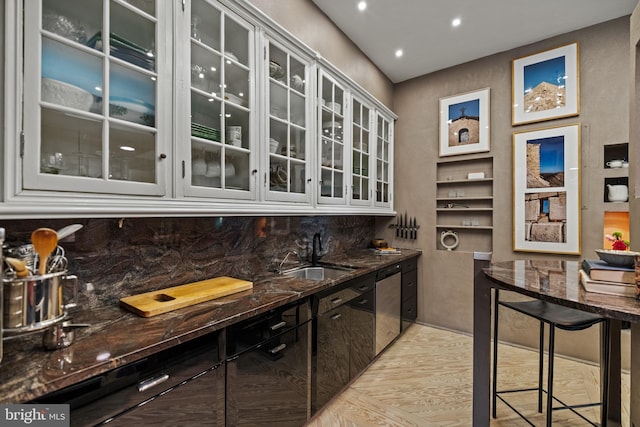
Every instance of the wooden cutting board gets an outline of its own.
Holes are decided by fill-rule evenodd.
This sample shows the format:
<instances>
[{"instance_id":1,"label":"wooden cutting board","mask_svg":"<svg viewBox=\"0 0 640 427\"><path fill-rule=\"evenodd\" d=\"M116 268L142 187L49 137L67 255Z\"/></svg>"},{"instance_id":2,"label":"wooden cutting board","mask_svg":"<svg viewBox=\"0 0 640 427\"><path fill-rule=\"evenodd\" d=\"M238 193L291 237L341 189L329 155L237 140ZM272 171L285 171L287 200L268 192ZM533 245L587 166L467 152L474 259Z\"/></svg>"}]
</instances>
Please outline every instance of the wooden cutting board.
<instances>
[{"instance_id":1,"label":"wooden cutting board","mask_svg":"<svg viewBox=\"0 0 640 427\"><path fill-rule=\"evenodd\" d=\"M159 290L122 298L120 300L121 306L143 317L150 317L195 304L254 288L253 283L248 281L224 276L219 277L169 288Z\"/></svg>"}]
</instances>

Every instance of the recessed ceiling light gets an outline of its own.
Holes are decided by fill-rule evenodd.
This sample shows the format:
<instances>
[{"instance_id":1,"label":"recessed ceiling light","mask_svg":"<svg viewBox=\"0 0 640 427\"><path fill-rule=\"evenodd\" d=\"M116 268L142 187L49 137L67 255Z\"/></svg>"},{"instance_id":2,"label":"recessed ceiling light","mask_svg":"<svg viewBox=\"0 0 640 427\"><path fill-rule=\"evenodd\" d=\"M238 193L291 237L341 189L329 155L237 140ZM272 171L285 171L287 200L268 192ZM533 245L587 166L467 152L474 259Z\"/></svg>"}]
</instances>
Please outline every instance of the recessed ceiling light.
<instances>
[{"instance_id":1,"label":"recessed ceiling light","mask_svg":"<svg viewBox=\"0 0 640 427\"><path fill-rule=\"evenodd\" d=\"M364 11L366 9L367 5L368 4L364 1L360 1L357 6L359 11Z\"/></svg>"},{"instance_id":2,"label":"recessed ceiling light","mask_svg":"<svg viewBox=\"0 0 640 427\"><path fill-rule=\"evenodd\" d=\"M398 49L399 50L396 50L395 55L397 58L398 56L398 58L403 56L403 51L402 49Z\"/></svg>"},{"instance_id":3,"label":"recessed ceiling light","mask_svg":"<svg viewBox=\"0 0 640 427\"><path fill-rule=\"evenodd\" d=\"M461 19L459 18L454 18L452 22L452 26L455 27L459 26L461 23Z\"/></svg>"}]
</instances>

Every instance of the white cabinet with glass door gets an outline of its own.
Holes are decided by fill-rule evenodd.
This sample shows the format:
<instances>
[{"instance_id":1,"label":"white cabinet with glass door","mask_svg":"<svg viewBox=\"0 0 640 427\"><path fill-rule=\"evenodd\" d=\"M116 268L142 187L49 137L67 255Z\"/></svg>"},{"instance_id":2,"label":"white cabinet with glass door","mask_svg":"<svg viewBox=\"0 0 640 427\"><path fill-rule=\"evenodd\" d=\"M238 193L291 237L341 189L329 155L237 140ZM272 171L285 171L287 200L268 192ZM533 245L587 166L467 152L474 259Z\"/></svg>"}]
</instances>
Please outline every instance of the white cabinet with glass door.
<instances>
[{"instance_id":1,"label":"white cabinet with glass door","mask_svg":"<svg viewBox=\"0 0 640 427\"><path fill-rule=\"evenodd\" d=\"M178 105L184 107L177 109L178 120L176 126L180 141L190 141L190 146L180 150L178 167L184 179L183 192L187 196L244 199L255 200L257 175L254 115L255 103L254 29L239 17L223 8L216 1L194 0L187 3L185 15L189 22L189 35L183 30L178 36L178 45L188 47L184 50L176 49L177 66L184 82L188 82L187 90L177 90Z\"/></svg>"},{"instance_id":2,"label":"white cabinet with glass door","mask_svg":"<svg viewBox=\"0 0 640 427\"><path fill-rule=\"evenodd\" d=\"M374 205L378 207L392 207L393 173L393 121L379 112L376 112L376 142L375 165L376 173L375 177L376 181L376 187Z\"/></svg>"},{"instance_id":3,"label":"white cabinet with glass door","mask_svg":"<svg viewBox=\"0 0 640 427\"><path fill-rule=\"evenodd\" d=\"M48 190L87 193L113 193L129 195L165 195L170 167L169 150L171 87L171 58L166 55L170 48L160 36L172 30L165 2L100 0L33 0L24 2L24 81L22 126L24 134L23 159L15 159L23 178L21 191Z\"/></svg>"},{"instance_id":4,"label":"white cabinet with glass door","mask_svg":"<svg viewBox=\"0 0 640 427\"><path fill-rule=\"evenodd\" d=\"M311 78L310 61L293 53L283 45L267 37L265 49L265 68L269 70L265 85L267 91L265 111L267 127L264 140L266 157L264 176L264 185L266 189L265 199L273 201L286 201L310 203L310 187L311 177L310 172L309 139L312 135L309 130L313 120L312 96L314 87Z\"/></svg>"},{"instance_id":5,"label":"white cabinet with glass door","mask_svg":"<svg viewBox=\"0 0 640 427\"><path fill-rule=\"evenodd\" d=\"M351 156L352 160L351 177L351 193L350 204L361 206L372 206L372 189L373 182L371 178L373 169L372 164L373 159L371 155L374 145L372 141L375 134L375 129L372 129L374 114L372 108L366 103L362 101L356 96L352 96L351 103Z\"/></svg>"},{"instance_id":6,"label":"white cabinet with glass door","mask_svg":"<svg viewBox=\"0 0 640 427\"><path fill-rule=\"evenodd\" d=\"M346 178L345 169L349 164L347 157L348 152L345 148L345 141L349 141L349 129L345 125L348 121L346 116L347 112L347 95L345 87L323 70L320 70L318 91L319 127L318 138L317 163L319 171L318 204L346 204Z\"/></svg>"}]
</instances>

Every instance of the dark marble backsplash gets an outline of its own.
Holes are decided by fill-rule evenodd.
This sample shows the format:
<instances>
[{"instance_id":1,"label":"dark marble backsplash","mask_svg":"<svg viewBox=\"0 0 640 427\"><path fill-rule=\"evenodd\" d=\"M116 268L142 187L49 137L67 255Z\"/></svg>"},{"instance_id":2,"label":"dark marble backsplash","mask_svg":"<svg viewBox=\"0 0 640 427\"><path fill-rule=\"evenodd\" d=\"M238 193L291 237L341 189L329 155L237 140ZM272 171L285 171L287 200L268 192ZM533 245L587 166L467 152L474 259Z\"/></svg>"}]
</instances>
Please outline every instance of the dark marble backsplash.
<instances>
[{"instance_id":1,"label":"dark marble backsplash","mask_svg":"<svg viewBox=\"0 0 640 427\"><path fill-rule=\"evenodd\" d=\"M12 220L0 223L6 231L6 243L12 246L30 242L30 232L39 227L49 227L57 230L72 223L82 224L83 228L59 244L65 249L69 264L68 273L78 276L81 306L88 308L116 303L121 297L225 275L249 280L276 268L289 251L296 250L304 260L310 259L312 236L318 232L322 238L323 254L335 255L347 250L367 247L375 232L375 217L363 216L328 216L324 217L247 217L98 219ZM290 256L291 265L297 262L296 256Z\"/></svg>"}]
</instances>

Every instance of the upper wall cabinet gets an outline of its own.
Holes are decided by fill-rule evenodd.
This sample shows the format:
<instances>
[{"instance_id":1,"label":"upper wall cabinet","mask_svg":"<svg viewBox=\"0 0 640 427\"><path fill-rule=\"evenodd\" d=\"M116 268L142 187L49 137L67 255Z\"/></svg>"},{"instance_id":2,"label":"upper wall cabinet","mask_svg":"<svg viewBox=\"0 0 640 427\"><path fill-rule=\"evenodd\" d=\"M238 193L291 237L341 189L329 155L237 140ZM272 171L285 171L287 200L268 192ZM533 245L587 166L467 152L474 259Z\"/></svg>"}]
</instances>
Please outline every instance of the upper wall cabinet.
<instances>
[{"instance_id":1,"label":"upper wall cabinet","mask_svg":"<svg viewBox=\"0 0 640 427\"><path fill-rule=\"evenodd\" d=\"M376 191L375 206L388 207L392 206L393 172L393 121L388 117L378 112L376 116L376 125L377 129L376 136L376 173L375 177L376 185Z\"/></svg>"},{"instance_id":2,"label":"upper wall cabinet","mask_svg":"<svg viewBox=\"0 0 640 427\"><path fill-rule=\"evenodd\" d=\"M319 168L318 180L319 196L318 203L335 204L345 204L347 189L345 177L345 167L347 152L344 145L349 139L348 129L345 129L345 114L348 105L345 87L330 76L324 70L320 70L319 79L319 110L318 129L318 160L317 164Z\"/></svg>"},{"instance_id":3,"label":"upper wall cabinet","mask_svg":"<svg viewBox=\"0 0 640 427\"><path fill-rule=\"evenodd\" d=\"M20 150L23 156L20 162L24 190L47 190L101 193L138 194L162 196L167 192L166 180L170 169L170 139L171 121L166 119L171 110L171 59L160 35L170 31L167 11L154 7L146 2L119 2L104 0L24 1L24 112L23 121L24 143Z\"/></svg>"},{"instance_id":4,"label":"upper wall cabinet","mask_svg":"<svg viewBox=\"0 0 640 427\"><path fill-rule=\"evenodd\" d=\"M6 0L5 49L4 168L2 178L2 218L167 215L171 216L261 214L393 214L393 113L308 47L290 35L246 0L188 0L177 2L154 0Z\"/></svg>"},{"instance_id":5,"label":"upper wall cabinet","mask_svg":"<svg viewBox=\"0 0 640 427\"><path fill-rule=\"evenodd\" d=\"M353 96L351 104L351 156L352 160L351 165L351 197L350 204L355 205L370 206L372 202L373 180L371 179L374 170L372 153L374 148L373 138L376 134L372 128L374 125L374 110L368 103L357 96Z\"/></svg>"},{"instance_id":6,"label":"upper wall cabinet","mask_svg":"<svg viewBox=\"0 0 640 427\"><path fill-rule=\"evenodd\" d=\"M176 33L177 46L189 46L189 49L176 49L177 65L182 74L178 80L188 85L188 90L175 89L181 108L175 108L179 118L176 123L180 137L178 141L190 140L190 146L176 151L179 161L178 170L182 170L184 194L192 196L244 199L255 199L257 151L255 121L255 54L254 29L238 17L220 7L217 3L204 0L193 0L186 5L186 12L183 17L189 21L189 31L180 31Z\"/></svg>"},{"instance_id":7,"label":"upper wall cabinet","mask_svg":"<svg viewBox=\"0 0 640 427\"><path fill-rule=\"evenodd\" d=\"M266 34L264 50L265 67L268 71L265 75L266 102L264 108L265 138L259 139L265 155L263 179L266 200L274 201L311 202L311 173L309 160L313 158L310 147L313 125L312 115L314 87L312 77L312 65L309 58L295 52L293 48L277 41Z\"/></svg>"}]
</instances>

